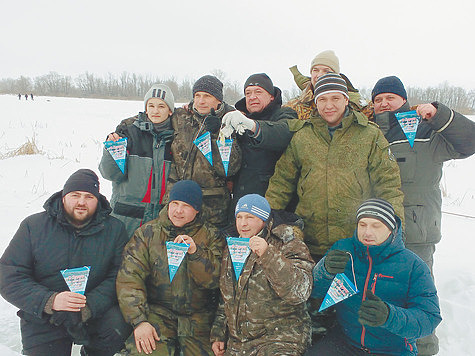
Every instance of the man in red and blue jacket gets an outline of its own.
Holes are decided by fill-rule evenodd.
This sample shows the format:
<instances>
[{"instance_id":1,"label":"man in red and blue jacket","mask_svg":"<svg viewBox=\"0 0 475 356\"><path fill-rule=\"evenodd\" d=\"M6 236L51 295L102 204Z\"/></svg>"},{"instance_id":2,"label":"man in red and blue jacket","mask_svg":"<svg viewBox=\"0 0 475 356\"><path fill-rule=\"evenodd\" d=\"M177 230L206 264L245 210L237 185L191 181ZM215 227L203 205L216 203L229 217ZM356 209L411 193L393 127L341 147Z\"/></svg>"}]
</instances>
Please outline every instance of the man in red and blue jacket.
<instances>
[{"instance_id":1,"label":"man in red and blue jacket","mask_svg":"<svg viewBox=\"0 0 475 356\"><path fill-rule=\"evenodd\" d=\"M316 297L324 297L335 275L339 273L345 273L351 281L354 273L358 293L336 304L337 324L323 339L308 351L306 355L367 355L368 353L382 355L417 355L416 339L431 334L441 320L437 292L428 267L416 254L405 248L402 239L401 221L395 216L393 207L387 201L380 199L368 199L357 209L357 226L353 237L337 241L314 269L314 289L312 293Z\"/></svg>"}]
</instances>

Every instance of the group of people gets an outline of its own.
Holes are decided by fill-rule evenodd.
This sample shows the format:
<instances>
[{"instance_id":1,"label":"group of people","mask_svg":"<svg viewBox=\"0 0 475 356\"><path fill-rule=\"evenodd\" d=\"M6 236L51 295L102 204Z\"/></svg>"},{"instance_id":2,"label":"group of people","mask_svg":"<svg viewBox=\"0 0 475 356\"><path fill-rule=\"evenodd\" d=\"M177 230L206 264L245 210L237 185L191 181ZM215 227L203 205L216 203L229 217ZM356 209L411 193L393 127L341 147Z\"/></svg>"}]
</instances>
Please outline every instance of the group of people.
<instances>
[{"instance_id":1,"label":"group of people","mask_svg":"<svg viewBox=\"0 0 475 356\"><path fill-rule=\"evenodd\" d=\"M374 86L370 105L362 105L358 91L340 71L338 57L331 51L323 51L311 61L309 78L292 66L291 71L303 94L283 106L281 91L265 73L252 74L244 83L244 97L232 107L223 101L223 85L216 76L206 75L194 82L192 102L177 109L171 89L164 84L154 84L144 97L144 111L123 121L107 137L108 142L126 139L126 163L122 170L108 150L104 150L98 171L114 185L110 202L99 192L99 179L92 170L82 169L72 174L61 189L44 204L45 211L25 218L0 260L0 294L19 309L24 355L70 355L72 344L82 344L81 355L113 355L121 350L129 355L416 355L435 355L439 344L434 332L441 318L432 272L435 244L440 240L441 200L439 185L444 160L467 157L475 153L475 123L439 102L414 107L420 118L414 142L409 142L395 114L411 110L403 83L395 76L380 79ZM317 312L329 288L341 273L353 281L358 292L323 312ZM89 266L89 275L84 293L70 292L61 270ZM186 243L187 253L171 279L167 246L171 243ZM247 241L249 254L237 270L229 244L233 237Z\"/></svg>"},{"instance_id":2,"label":"group of people","mask_svg":"<svg viewBox=\"0 0 475 356\"><path fill-rule=\"evenodd\" d=\"M29 94L24 94L25 100L28 100L28 96L30 96L31 100L34 100L34 97L32 93L31 94L27 95ZM22 96L22 95L20 92L18 95L18 99L21 100Z\"/></svg>"}]
</instances>

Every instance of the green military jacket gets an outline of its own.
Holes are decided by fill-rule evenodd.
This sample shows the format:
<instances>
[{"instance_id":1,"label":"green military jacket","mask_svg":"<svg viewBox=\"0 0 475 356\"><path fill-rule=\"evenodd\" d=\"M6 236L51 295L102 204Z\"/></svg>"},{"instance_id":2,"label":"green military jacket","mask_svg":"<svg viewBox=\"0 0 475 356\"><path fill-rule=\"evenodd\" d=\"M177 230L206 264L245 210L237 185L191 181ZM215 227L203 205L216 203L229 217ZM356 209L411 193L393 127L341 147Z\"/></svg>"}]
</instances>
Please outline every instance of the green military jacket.
<instances>
[{"instance_id":1,"label":"green military jacket","mask_svg":"<svg viewBox=\"0 0 475 356\"><path fill-rule=\"evenodd\" d=\"M226 183L239 171L241 164L241 151L238 142L234 139L231 149L227 174L226 174L217 144L218 134L211 134L211 141L212 165L193 142L198 137L206 133L205 124L206 117L201 116L194 110L176 109L172 119L172 124L175 131L174 139L171 147L173 163L169 178L168 192L174 183L180 180L192 180L199 184L203 192L203 217L210 223L217 226L223 227L228 225L228 211L231 201L231 195ZM216 112L216 116L222 119L223 114L235 110L223 102Z\"/></svg>"},{"instance_id":2,"label":"green military jacket","mask_svg":"<svg viewBox=\"0 0 475 356\"><path fill-rule=\"evenodd\" d=\"M140 323L148 320L148 315L152 312L157 313L165 318L174 319L178 316L189 316L195 313L208 313L213 315L216 308L216 302L215 293L218 287L222 251L224 246L224 241L218 234L216 229L210 225L202 222L199 216L192 222L181 228L175 227L168 218L168 205L159 213L159 218L146 223L136 231L124 249L123 258L116 282L117 295L122 313L126 321L135 327ZM171 283L169 279L169 271L166 245L166 241L173 241L175 237L184 233L193 238L197 246L197 250L193 255L186 254Z\"/></svg>"},{"instance_id":3,"label":"green military jacket","mask_svg":"<svg viewBox=\"0 0 475 356\"><path fill-rule=\"evenodd\" d=\"M337 129L331 139L326 122L319 116L313 116L307 121L293 121L290 129L296 131L287 149L276 165L275 172L270 181L266 197L273 209L285 209L293 195L297 195L299 200L295 212L302 217L305 223L304 238L313 256L322 256L338 240L352 235L355 227L355 216L357 208L364 200L374 197L385 199L393 205L398 216L403 217L403 195L400 189L401 182L398 165L389 149L389 144L377 126L369 122L366 116L349 108L342 122L342 127Z\"/></svg>"},{"instance_id":4,"label":"green military jacket","mask_svg":"<svg viewBox=\"0 0 475 356\"><path fill-rule=\"evenodd\" d=\"M283 224L273 228L272 223L259 234L269 243L267 250L260 258L253 252L248 256L240 277L237 281L228 248L224 252L221 270L220 289L222 297L211 332L211 342L218 341L227 341L227 347L230 354L244 354L255 355L259 347L270 342L294 343L295 350L304 351L309 344L311 332L310 325L310 319L306 309L305 302L309 298L312 287L312 270L315 264L306 245L298 236L301 232L297 227Z\"/></svg>"}]
</instances>

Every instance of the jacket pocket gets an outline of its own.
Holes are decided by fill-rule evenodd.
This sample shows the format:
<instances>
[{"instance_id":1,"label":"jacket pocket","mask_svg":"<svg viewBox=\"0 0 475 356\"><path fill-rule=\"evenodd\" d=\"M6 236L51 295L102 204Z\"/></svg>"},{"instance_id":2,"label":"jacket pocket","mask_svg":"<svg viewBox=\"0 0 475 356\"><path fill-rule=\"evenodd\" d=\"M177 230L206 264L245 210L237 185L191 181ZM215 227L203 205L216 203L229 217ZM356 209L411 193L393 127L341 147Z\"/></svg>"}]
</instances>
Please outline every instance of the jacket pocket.
<instances>
[{"instance_id":1,"label":"jacket pocket","mask_svg":"<svg viewBox=\"0 0 475 356\"><path fill-rule=\"evenodd\" d=\"M114 206L113 212L118 215L125 216L133 218L142 219L144 215L145 211L145 207L132 205L120 202L116 202Z\"/></svg>"},{"instance_id":2,"label":"jacket pocket","mask_svg":"<svg viewBox=\"0 0 475 356\"><path fill-rule=\"evenodd\" d=\"M427 231L427 227L430 222L426 220L431 217L425 217L423 205L411 205L409 206L405 206L405 235L406 243L426 243L428 234Z\"/></svg>"},{"instance_id":3,"label":"jacket pocket","mask_svg":"<svg viewBox=\"0 0 475 356\"><path fill-rule=\"evenodd\" d=\"M400 169L401 183L409 183L414 182L416 171L416 166L417 162L416 157L416 152L412 151L399 152L393 153L396 157L397 165L398 163Z\"/></svg>"}]
</instances>

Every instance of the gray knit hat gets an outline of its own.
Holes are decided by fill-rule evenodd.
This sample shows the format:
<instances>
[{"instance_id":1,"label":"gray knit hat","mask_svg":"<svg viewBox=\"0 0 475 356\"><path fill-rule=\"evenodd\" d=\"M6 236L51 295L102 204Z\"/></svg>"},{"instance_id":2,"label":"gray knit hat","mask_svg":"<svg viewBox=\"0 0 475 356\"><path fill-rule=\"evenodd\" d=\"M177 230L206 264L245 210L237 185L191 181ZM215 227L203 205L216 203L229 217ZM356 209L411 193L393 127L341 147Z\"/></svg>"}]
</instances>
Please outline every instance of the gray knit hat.
<instances>
[{"instance_id":1,"label":"gray knit hat","mask_svg":"<svg viewBox=\"0 0 475 356\"><path fill-rule=\"evenodd\" d=\"M339 73L340 72L339 61L338 57L335 55L334 51L330 50L327 50L320 53L311 61L310 72L314 66L319 65L324 65L330 67L335 73Z\"/></svg>"},{"instance_id":2,"label":"gray knit hat","mask_svg":"<svg viewBox=\"0 0 475 356\"><path fill-rule=\"evenodd\" d=\"M149 99L153 98L157 98L163 100L167 105L171 111L172 113L174 110L174 102L175 102L173 93L171 89L166 85L162 84L154 84L147 92L144 97L144 101L145 109L146 110L147 103Z\"/></svg>"},{"instance_id":3,"label":"gray knit hat","mask_svg":"<svg viewBox=\"0 0 475 356\"><path fill-rule=\"evenodd\" d=\"M193 88L193 97L198 92L205 92L210 94L220 101L223 102L223 84L217 77L210 75L205 75L200 78L194 83Z\"/></svg>"},{"instance_id":4,"label":"gray knit hat","mask_svg":"<svg viewBox=\"0 0 475 356\"><path fill-rule=\"evenodd\" d=\"M357 222L362 218L367 217L376 219L380 221L386 225L391 231L395 230L396 226L395 212L391 204L385 200L381 199L373 198L375 199L369 199L361 204L357 211Z\"/></svg>"},{"instance_id":5,"label":"gray knit hat","mask_svg":"<svg viewBox=\"0 0 475 356\"><path fill-rule=\"evenodd\" d=\"M339 93L344 95L348 100L349 98L347 85L345 81L339 74L335 73L328 73L318 78L315 84L314 97L315 95L315 103L319 96L326 94L333 93Z\"/></svg>"}]
</instances>

